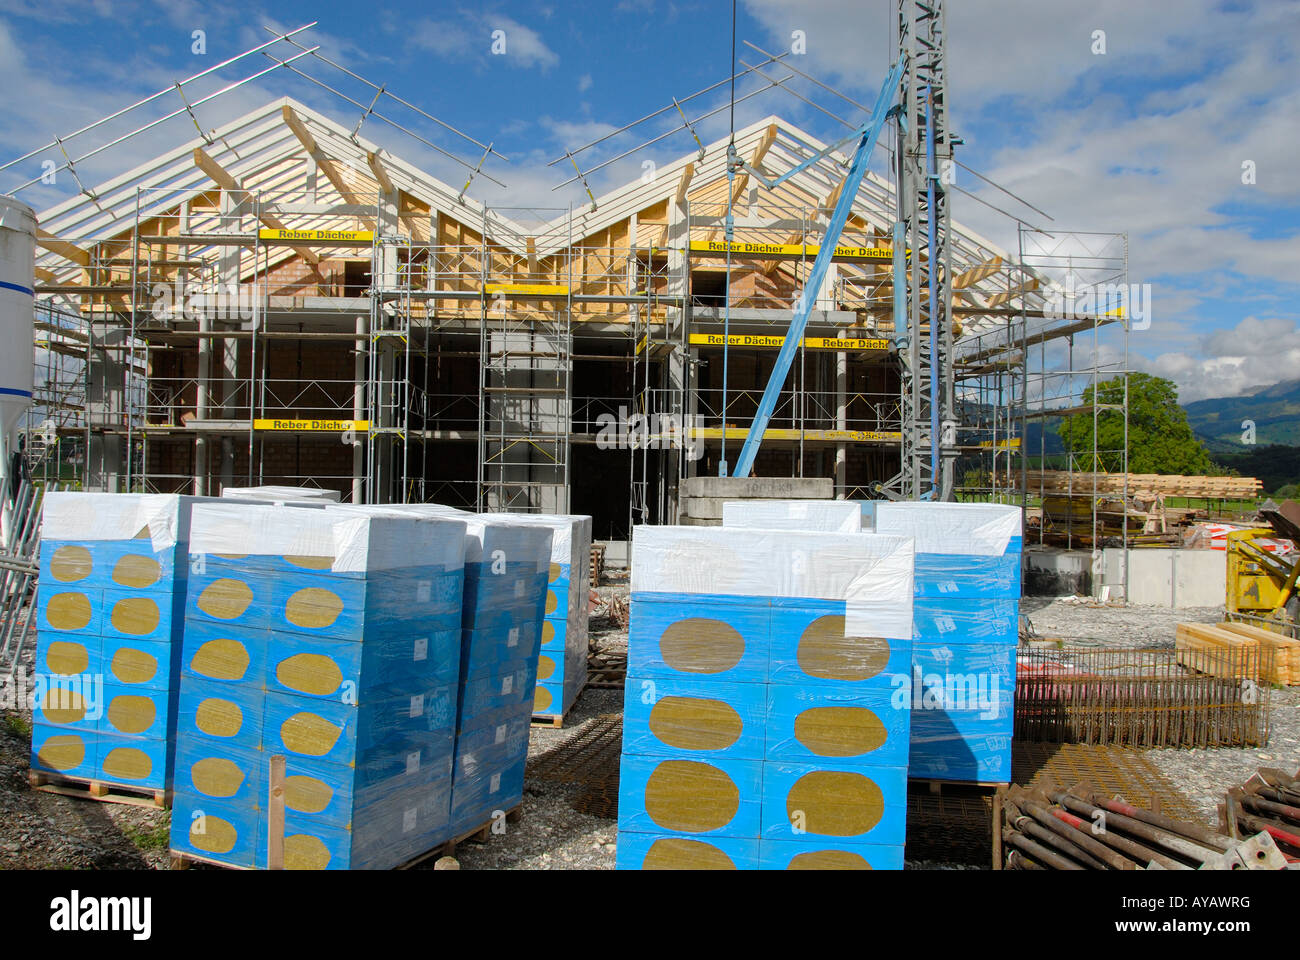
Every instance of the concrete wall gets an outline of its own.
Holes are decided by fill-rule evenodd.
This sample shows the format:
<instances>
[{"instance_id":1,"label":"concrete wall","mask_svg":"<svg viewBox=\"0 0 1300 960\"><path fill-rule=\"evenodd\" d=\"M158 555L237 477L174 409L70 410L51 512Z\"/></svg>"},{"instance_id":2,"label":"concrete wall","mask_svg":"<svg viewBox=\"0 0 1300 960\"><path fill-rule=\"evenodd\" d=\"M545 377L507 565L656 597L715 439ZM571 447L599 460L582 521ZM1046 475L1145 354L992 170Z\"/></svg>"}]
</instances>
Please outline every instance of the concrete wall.
<instances>
[{"instance_id":1,"label":"concrete wall","mask_svg":"<svg viewBox=\"0 0 1300 960\"><path fill-rule=\"evenodd\" d=\"M1034 547L1026 550L1023 559L1022 582L1022 593L1027 596L1062 596L1091 595L1093 591L1092 563L1090 551Z\"/></svg>"},{"instance_id":2,"label":"concrete wall","mask_svg":"<svg viewBox=\"0 0 1300 960\"><path fill-rule=\"evenodd\" d=\"M1128 603L1161 606L1175 608L1220 606L1224 604L1226 588L1226 555L1223 551L1205 550L1154 549L1127 550L1128 580ZM1105 548L1103 552L1104 583L1123 584L1125 552L1122 548Z\"/></svg>"}]
</instances>

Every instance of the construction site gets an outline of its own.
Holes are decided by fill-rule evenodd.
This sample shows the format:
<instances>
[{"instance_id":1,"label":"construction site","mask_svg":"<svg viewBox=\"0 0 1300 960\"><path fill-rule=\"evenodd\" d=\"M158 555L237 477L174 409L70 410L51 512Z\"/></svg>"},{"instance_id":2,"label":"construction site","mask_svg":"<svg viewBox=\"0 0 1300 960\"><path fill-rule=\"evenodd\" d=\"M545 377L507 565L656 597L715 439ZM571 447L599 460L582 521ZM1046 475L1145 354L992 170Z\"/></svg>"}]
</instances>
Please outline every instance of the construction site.
<instances>
[{"instance_id":1,"label":"construction site","mask_svg":"<svg viewBox=\"0 0 1300 960\"><path fill-rule=\"evenodd\" d=\"M693 93L659 79L663 109L566 150L547 168L557 190L525 208L476 200L511 175L487 128L463 132L433 116L437 108L327 57L306 26L267 29L265 41L99 120L0 161L5 499L0 638L0 866L25 868L816 869L1296 869L1300 859L1300 505L1265 500L1255 478L1129 472L1129 335L1150 317L1129 271L1129 235L1067 229L990 179L1015 246L982 237L958 215L986 202L954 184L962 140L948 131L945 3L899 0L889 5L893 53L873 104L823 82L806 59L742 40L718 82ZM75 190L45 210L26 205L44 157ZM270 100L208 128L208 112L271 89ZM839 138L819 137L781 116L815 107ZM1086 445L1052 446L1062 422L1092 421ZM256 722L256 731L212 719L215 701ZM84 183L79 168L120 158L115 176ZM121 665L136 654L158 664L142 681ZM334 732L303 747L302 716ZM598 189L650 156L650 172ZM737 104L760 118L734 125Z\"/></svg>"}]
</instances>

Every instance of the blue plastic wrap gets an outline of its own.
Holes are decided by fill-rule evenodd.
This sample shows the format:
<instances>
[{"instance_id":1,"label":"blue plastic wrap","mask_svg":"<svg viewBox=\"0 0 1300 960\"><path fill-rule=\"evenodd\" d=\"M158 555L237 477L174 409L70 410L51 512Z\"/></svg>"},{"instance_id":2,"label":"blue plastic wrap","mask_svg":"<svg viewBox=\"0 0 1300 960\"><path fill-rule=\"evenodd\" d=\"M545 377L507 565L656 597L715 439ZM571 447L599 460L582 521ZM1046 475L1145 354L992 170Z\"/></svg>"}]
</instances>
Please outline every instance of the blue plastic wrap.
<instances>
[{"instance_id":1,"label":"blue plastic wrap","mask_svg":"<svg viewBox=\"0 0 1300 960\"><path fill-rule=\"evenodd\" d=\"M763 765L762 802L762 838L774 840L798 840L802 838L880 844L903 845L905 837L907 768L824 761L813 763L788 763L769 761Z\"/></svg>"},{"instance_id":2,"label":"blue plastic wrap","mask_svg":"<svg viewBox=\"0 0 1300 960\"><path fill-rule=\"evenodd\" d=\"M1015 643L1018 638L1018 601L998 599L917 599L914 605L914 641L941 641L951 644L998 644Z\"/></svg>"},{"instance_id":3,"label":"blue plastic wrap","mask_svg":"<svg viewBox=\"0 0 1300 960\"><path fill-rule=\"evenodd\" d=\"M544 675L540 669L534 702L534 715L545 718L562 717L573 706L586 681L588 644L588 600L590 577L591 518L586 516L532 514L483 514L483 520L546 528L552 532L551 549L543 605L542 644L550 648L546 654L555 664L554 670Z\"/></svg>"},{"instance_id":4,"label":"blue plastic wrap","mask_svg":"<svg viewBox=\"0 0 1300 960\"><path fill-rule=\"evenodd\" d=\"M755 838L740 838L713 836L703 839L668 833L643 833L619 830L615 867L620 870L752 870L760 868L761 841Z\"/></svg>"},{"instance_id":5,"label":"blue plastic wrap","mask_svg":"<svg viewBox=\"0 0 1300 960\"><path fill-rule=\"evenodd\" d=\"M741 596L714 596L672 593L634 593L631 598L628 661L628 673L641 677L697 678L705 676L720 682L764 683L767 679L772 613L770 599Z\"/></svg>"},{"instance_id":6,"label":"blue plastic wrap","mask_svg":"<svg viewBox=\"0 0 1300 960\"><path fill-rule=\"evenodd\" d=\"M181 617L188 573L185 557L190 511L197 498L166 495L53 493L44 498L38 596L35 720L81 731L81 759L56 770L40 760L41 745L33 743L33 767L70 777L153 790L168 789L174 749ZM79 718L75 709L50 710L50 682L73 694L91 694ZM77 751L66 740L68 756Z\"/></svg>"},{"instance_id":7,"label":"blue plastic wrap","mask_svg":"<svg viewBox=\"0 0 1300 960\"><path fill-rule=\"evenodd\" d=\"M908 760L910 706L904 686L849 691L840 686L771 684L767 688L765 753L768 759L785 762L818 763L826 760L906 767Z\"/></svg>"},{"instance_id":8,"label":"blue plastic wrap","mask_svg":"<svg viewBox=\"0 0 1300 960\"><path fill-rule=\"evenodd\" d=\"M155 790L164 790L170 785L174 755L171 742L165 739L137 737L118 737L101 730L97 735L97 766L107 781Z\"/></svg>"},{"instance_id":9,"label":"blue plastic wrap","mask_svg":"<svg viewBox=\"0 0 1300 960\"><path fill-rule=\"evenodd\" d=\"M619 832L669 833L704 839L711 837L757 838L760 834L761 802L765 769L771 765L760 761L717 758L702 760L623 754L620 772L619 803Z\"/></svg>"},{"instance_id":10,"label":"blue plastic wrap","mask_svg":"<svg viewBox=\"0 0 1300 960\"><path fill-rule=\"evenodd\" d=\"M913 580L910 542L899 537L717 528L655 528L646 558L636 528L620 785L618 866L622 869L783 869L790 864L826 869L868 863L877 869L902 867L909 734ZM787 807L799 802L793 824ZM775 843L764 863L763 846Z\"/></svg>"},{"instance_id":11,"label":"blue plastic wrap","mask_svg":"<svg viewBox=\"0 0 1300 960\"><path fill-rule=\"evenodd\" d=\"M234 799L228 800L178 791L173 794L170 845L173 852L236 867L251 868L265 863L265 847L259 843L258 825L261 812L252 800Z\"/></svg>"},{"instance_id":12,"label":"blue plastic wrap","mask_svg":"<svg viewBox=\"0 0 1300 960\"><path fill-rule=\"evenodd\" d=\"M708 679L667 677L645 678L629 675L625 682L623 753L633 755L688 758L711 761L717 758L760 760L764 759L768 685L755 683L731 683Z\"/></svg>"},{"instance_id":13,"label":"blue plastic wrap","mask_svg":"<svg viewBox=\"0 0 1300 960\"><path fill-rule=\"evenodd\" d=\"M39 770L71 777L89 779L97 776L97 735L92 730L70 729L65 725L52 725L37 721L33 722L31 766L33 770Z\"/></svg>"},{"instance_id":14,"label":"blue plastic wrap","mask_svg":"<svg viewBox=\"0 0 1300 960\"><path fill-rule=\"evenodd\" d=\"M456 833L472 830L492 820L497 820L521 802L527 756L517 756L507 765L492 769L483 769L472 775L464 775L457 778L454 785L451 815L452 830Z\"/></svg>"},{"instance_id":15,"label":"blue plastic wrap","mask_svg":"<svg viewBox=\"0 0 1300 960\"><path fill-rule=\"evenodd\" d=\"M181 647L177 641L145 641L119 637L103 637L100 646L100 659L106 681L126 686L160 690L178 689L177 670L180 661Z\"/></svg>"},{"instance_id":16,"label":"blue plastic wrap","mask_svg":"<svg viewBox=\"0 0 1300 960\"><path fill-rule=\"evenodd\" d=\"M189 773L181 790L196 803L220 802L237 840L226 853L207 849L174 818L173 847L225 863L265 867L267 826L264 793L272 754L286 756L285 867L344 869L394 866L447 839L461 654L464 524L353 511L257 507L254 514L271 527L267 542L285 548L304 543L297 554L243 556L209 551L193 559L181 667L180 721L183 762L207 761L229 779L232 767L254 762L258 768L232 797L208 797ZM201 527L217 539L227 534L200 510ZM228 587L211 595L205 609L204 594L223 581Z\"/></svg>"},{"instance_id":17,"label":"blue plastic wrap","mask_svg":"<svg viewBox=\"0 0 1300 960\"><path fill-rule=\"evenodd\" d=\"M902 870L904 866L904 853L902 844L869 844L817 839L775 840L764 838L759 845L759 870L849 870L860 869L883 870Z\"/></svg>"}]
</instances>

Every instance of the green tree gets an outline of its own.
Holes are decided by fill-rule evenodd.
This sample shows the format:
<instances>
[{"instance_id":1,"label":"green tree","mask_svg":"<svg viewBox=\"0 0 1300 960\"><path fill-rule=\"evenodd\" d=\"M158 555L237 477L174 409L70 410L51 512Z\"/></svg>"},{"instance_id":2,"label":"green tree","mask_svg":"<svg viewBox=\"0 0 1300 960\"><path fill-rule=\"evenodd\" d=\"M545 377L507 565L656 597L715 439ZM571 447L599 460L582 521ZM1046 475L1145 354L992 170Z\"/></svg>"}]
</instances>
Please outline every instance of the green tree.
<instances>
[{"instance_id":1,"label":"green tree","mask_svg":"<svg viewBox=\"0 0 1300 960\"><path fill-rule=\"evenodd\" d=\"M1205 475L1213 469L1206 450L1191 430L1185 412L1178 404L1176 385L1169 380L1141 373L1128 374L1128 471L1134 473ZM1096 385L1096 403L1103 408L1096 412L1096 440L1097 462L1093 464L1094 438L1094 417L1091 411L1064 418L1058 428L1058 434L1083 468L1117 472L1123 468L1124 432L1124 377L1118 377ZM1083 393L1083 405L1093 405L1094 388L1090 385Z\"/></svg>"}]
</instances>

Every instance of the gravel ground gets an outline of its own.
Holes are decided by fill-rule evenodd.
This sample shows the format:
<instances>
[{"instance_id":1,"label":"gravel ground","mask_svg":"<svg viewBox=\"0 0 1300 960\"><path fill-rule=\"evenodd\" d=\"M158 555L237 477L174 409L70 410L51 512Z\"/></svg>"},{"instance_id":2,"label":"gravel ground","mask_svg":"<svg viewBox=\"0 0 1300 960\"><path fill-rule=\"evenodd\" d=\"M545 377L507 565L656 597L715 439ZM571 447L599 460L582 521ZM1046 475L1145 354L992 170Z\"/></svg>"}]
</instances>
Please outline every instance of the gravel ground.
<instances>
[{"instance_id":1,"label":"gravel ground","mask_svg":"<svg viewBox=\"0 0 1300 960\"><path fill-rule=\"evenodd\" d=\"M115 803L93 802L32 790L28 783L30 740L29 716L6 710L0 718L0 869L155 869L168 867L169 811Z\"/></svg>"},{"instance_id":2,"label":"gravel ground","mask_svg":"<svg viewBox=\"0 0 1300 960\"><path fill-rule=\"evenodd\" d=\"M614 869L615 860L616 820L596 817L576 810L572 804L581 791L581 784L559 782L533 777L526 782L522 816L518 822L504 824L504 834L492 836L484 844L466 843L457 848L456 856L462 869ZM529 750L530 760L537 758L579 735L600 716L622 711L622 689L588 689L584 691L566 718L562 730L537 725L532 729Z\"/></svg>"},{"instance_id":3,"label":"gravel ground","mask_svg":"<svg viewBox=\"0 0 1300 960\"><path fill-rule=\"evenodd\" d=\"M1193 804L1207 824L1218 824L1217 805L1223 801L1227 787L1240 785L1262 766L1279 767L1290 773L1300 770L1300 686L1271 690L1272 718L1268 745L1260 748L1172 749L1149 750L1147 755L1162 774L1174 782Z\"/></svg>"},{"instance_id":4,"label":"gravel ground","mask_svg":"<svg viewBox=\"0 0 1300 960\"><path fill-rule=\"evenodd\" d=\"M1219 623L1223 618L1223 607L1199 607L1174 610L1166 607L1106 605L1091 601L1080 602L1072 597L1023 597L1020 606L1022 618L1028 617L1035 634L1043 638L1059 638L1081 643L1094 643L1100 646L1129 647L1173 647L1176 625L1181 622Z\"/></svg>"}]
</instances>

